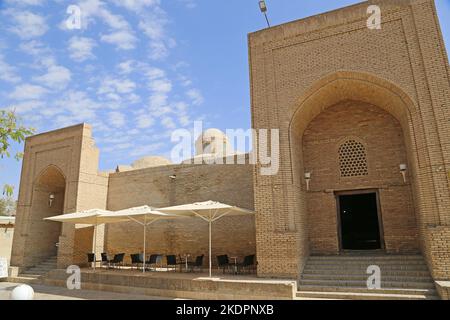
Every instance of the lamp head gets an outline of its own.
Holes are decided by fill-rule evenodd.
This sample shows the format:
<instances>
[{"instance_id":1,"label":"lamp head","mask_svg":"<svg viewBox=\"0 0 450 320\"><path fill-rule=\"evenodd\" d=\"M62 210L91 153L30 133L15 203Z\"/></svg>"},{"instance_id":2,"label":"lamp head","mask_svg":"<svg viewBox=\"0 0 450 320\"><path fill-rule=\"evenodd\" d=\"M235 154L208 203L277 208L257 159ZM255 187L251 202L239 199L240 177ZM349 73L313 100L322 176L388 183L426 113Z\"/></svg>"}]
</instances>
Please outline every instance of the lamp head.
<instances>
[{"instance_id":1,"label":"lamp head","mask_svg":"<svg viewBox=\"0 0 450 320\"><path fill-rule=\"evenodd\" d=\"M267 8L266 4L264 0L260 0L262 1L259 1L259 6L262 13L266 13L267 12Z\"/></svg>"}]
</instances>

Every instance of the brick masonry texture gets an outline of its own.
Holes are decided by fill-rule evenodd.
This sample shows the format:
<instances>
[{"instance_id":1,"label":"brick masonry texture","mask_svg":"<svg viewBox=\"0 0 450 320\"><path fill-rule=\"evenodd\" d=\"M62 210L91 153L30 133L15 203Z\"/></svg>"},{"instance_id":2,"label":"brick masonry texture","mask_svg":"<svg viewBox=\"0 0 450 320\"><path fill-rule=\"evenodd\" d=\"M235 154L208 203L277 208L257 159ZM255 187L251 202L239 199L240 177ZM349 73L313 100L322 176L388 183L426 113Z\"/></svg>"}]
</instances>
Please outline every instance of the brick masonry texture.
<instances>
[{"instance_id":1,"label":"brick masonry texture","mask_svg":"<svg viewBox=\"0 0 450 320\"><path fill-rule=\"evenodd\" d=\"M225 218L213 225L213 255L225 253L240 256L257 252L258 276L297 278L302 271L307 257L312 254L340 254L335 192L374 189L379 195L385 248L388 253L422 253L435 280L450 280L450 82L450 71L433 0L411 0L407 1L371 1L259 31L248 35L250 73L252 126L256 129L280 129L280 170L275 176L260 175L261 165L174 165L108 174L98 172L98 151L91 136L91 126L84 124L30 137L26 141L11 262L12 266L29 267L57 253L59 267L86 262L86 253L93 250L93 228L77 229L73 226L41 221L46 216L93 208L116 210L147 204L157 207L209 200L215 200L255 210L255 217ZM148 228L148 253L207 255L207 224L200 220L158 222ZM143 228L130 222L99 227L95 251L136 253L142 250ZM349 139L364 147L367 163L367 176L340 177L339 146ZM382 30L369 30L366 25L368 4L380 4L382 11ZM56 195L55 202L49 210L47 201L50 191ZM407 164L406 183L400 173L399 164ZM304 172L312 172L310 187L307 191Z\"/></svg>"},{"instance_id":2,"label":"brick masonry texture","mask_svg":"<svg viewBox=\"0 0 450 320\"><path fill-rule=\"evenodd\" d=\"M309 254L337 254L339 249L336 224L336 191L375 188L379 191L387 251L400 253L421 250L435 278L450 278L450 269L444 267L450 260L448 237L450 204L449 179L450 157L449 67L433 0L411 1L370 1L249 34L249 52L251 87L252 127L257 128L274 128L280 130L280 172L275 176L262 176L258 174L258 164L254 171L254 183L258 272L260 276L284 275L294 277L300 273ZM337 179L336 144L347 137L355 137L365 143L368 151L369 177ZM382 30L371 30L366 27L367 7L371 4L380 5L382 12ZM398 167L402 163L408 164L407 183L403 183ZM311 191L307 192L303 174L312 170Z\"/></svg>"}]
</instances>

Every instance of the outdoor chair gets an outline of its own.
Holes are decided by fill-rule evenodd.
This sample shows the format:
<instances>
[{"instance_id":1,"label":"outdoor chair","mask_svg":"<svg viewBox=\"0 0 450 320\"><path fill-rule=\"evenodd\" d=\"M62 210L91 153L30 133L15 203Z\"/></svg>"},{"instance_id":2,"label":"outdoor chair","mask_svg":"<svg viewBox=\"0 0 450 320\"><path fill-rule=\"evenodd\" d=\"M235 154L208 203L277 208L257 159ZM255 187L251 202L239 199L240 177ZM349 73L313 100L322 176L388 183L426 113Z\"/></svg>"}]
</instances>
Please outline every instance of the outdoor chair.
<instances>
[{"instance_id":1,"label":"outdoor chair","mask_svg":"<svg viewBox=\"0 0 450 320\"><path fill-rule=\"evenodd\" d=\"M197 268L198 268L201 273L203 270L203 261L204 255L200 255L202 256L197 256L195 262L188 262L188 266L190 269L190 270L194 272L196 267Z\"/></svg>"},{"instance_id":2,"label":"outdoor chair","mask_svg":"<svg viewBox=\"0 0 450 320\"><path fill-rule=\"evenodd\" d=\"M102 266L105 265L109 268L109 262L108 258L107 253L101 253L101 260Z\"/></svg>"},{"instance_id":3,"label":"outdoor chair","mask_svg":"<svg viewBox=\"0 0 450 320\"><path fill-rule=\"evenodd\" d=\"M221 268L223 271L224 274L225 272L225 271L230 269L231 265L229 262L229 260L228 255L219 255L218 257L217 255L218 267L219 271Z\"/></svg>"},{"instance_id":4,"label":"outdoor chair","mask_svg":"<svg viewBox=\"0 0 450 320\"><path fill-rule=\"evenodd\" d=\"M118 253L120 254L115 254L113 259L109 261L110 265L112 265L114 267L118 267L120 269L121 264L123 267L125 253Z\"/></svg>"},{"instance_id":5,"label":"outdoor chair","mask_svg":"<svg viewBox=\"0 0 450 320\"><path fill-rule=\"evenodd\" d=\"M93 262L95 264L96 260L95 262L95 254L93 253L87 253L88 264L91 265L92 265Z\"/></svg>"},{"instance_id":6,"label":"outdoor chair","mask_svg":"<svg viewBox=\"0 0 450 320\"><path fill-rule=\"evenodd\" d=\"M167 262L167 268L173 268L175 272L178 268L180 265L180 270L181 268L181 262L177 262L177 260L176 255L168 255L166 256Z\"/></svg>"},{"instance_id":7,"label":"outdoor chair","mask_svg":"<svg viewBox=\"0 0 450 320\"><path fill-rule=\"evenodd\" d=\"M245 256L243 262L239 264L238 265L238 273L240 273L243 271L247 271L249 272L255 269L255 255L247 255L249 256Z\"/></svg>"},{"instance_id":8,"label":"outdoor chair","mask_svg":"<svg viewBox=\"0 0 450 320\"><path fill-rule=\"evenodd\" d=\"M131 259L131 267L136 266L137 270L139 267L139 265L143 263L142 256L142 255L138 253L136 254L132 254L130 255Z\"/></svg>"},{"instance_id":9,"label":"outdoor chair","mask_svg":"<svg viewBox=\"0 0 450 320\"><path fill-rule=\"evenodd\" d=\"M156 270L156 267L158 263L160 264L162 260L162 256L158 254L152 254L149 259L150 260L146 261L146 265L151 269L153 265Z\"/></svg>"}]
</instances>

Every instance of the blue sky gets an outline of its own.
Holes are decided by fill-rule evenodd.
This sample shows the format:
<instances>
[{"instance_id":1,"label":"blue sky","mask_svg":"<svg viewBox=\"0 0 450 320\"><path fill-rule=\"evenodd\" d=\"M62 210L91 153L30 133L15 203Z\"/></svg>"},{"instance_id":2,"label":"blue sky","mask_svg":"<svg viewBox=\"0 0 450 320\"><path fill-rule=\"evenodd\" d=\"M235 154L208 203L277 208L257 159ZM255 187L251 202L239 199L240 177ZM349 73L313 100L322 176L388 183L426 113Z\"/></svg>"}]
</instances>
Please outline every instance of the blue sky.
<instances>
[{"instance_id":1,"label":"blue sky","mask_svg":"<svg viewBox=\"0 0 450 320\"><path fill-rule=\"evenodd\" d=\"M204 127L231 128L250 128L250 115L247 34L265 27L265 21L258 8L258 0L4 0L0 0L0 107L14 106L26 125L31 125L41 132L83 122L92 124L96 142L101 151L100 170L113 169L118 164L128 164L145 155L168 155L172 146L170 136L175 128L192 128L194 120L204 120ZM267 0L270 22L275 25L360 2L348 0ZM18 186L21 164L13 159L1 159L0 164L0 185L7 183ZM450 0L436 0L447 47L450 42ZM65 22L69 16L66 12L68 5L80 6L82 12L81 29L68 29ZM21 150L23 146L14 145L14 150Z\"/></svg>"}]
</instances>

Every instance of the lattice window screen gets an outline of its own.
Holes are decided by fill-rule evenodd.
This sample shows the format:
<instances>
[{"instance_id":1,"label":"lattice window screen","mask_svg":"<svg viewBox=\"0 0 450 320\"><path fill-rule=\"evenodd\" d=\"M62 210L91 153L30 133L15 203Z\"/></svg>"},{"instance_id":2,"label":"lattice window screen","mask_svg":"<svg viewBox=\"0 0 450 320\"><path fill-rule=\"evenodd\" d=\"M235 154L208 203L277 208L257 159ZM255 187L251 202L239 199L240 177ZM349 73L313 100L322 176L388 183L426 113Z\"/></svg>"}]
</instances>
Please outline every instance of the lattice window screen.
<instances>
[{"instance_id":1,"label":"lattice window screen","mask_svg":"<svg viewBox=\"0 0 450 320\"><path fill-rule=\"evenodd\" d=\"M361 143L355 140L348 140L340 146L339 151L340 173L341 177L351 177L364 176L368 175L368 167L367 162L366 151L365 146Z\"/></svg>"}]
</instances>

